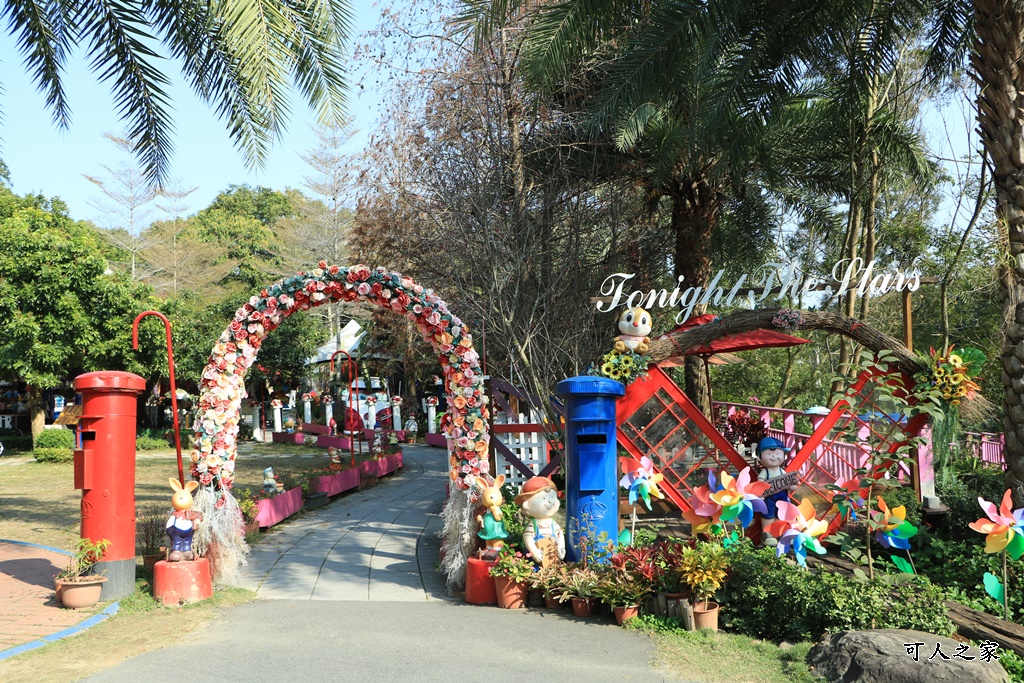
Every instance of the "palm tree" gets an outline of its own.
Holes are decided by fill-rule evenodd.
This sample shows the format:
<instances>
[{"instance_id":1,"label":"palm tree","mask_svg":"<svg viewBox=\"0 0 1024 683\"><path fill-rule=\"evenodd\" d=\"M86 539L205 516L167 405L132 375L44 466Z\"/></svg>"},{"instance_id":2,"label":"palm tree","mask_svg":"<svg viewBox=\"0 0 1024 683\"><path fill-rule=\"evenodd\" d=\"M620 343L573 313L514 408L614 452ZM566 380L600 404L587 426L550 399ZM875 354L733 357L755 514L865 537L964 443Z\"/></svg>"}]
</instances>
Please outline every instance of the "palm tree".
<instances>
[{"instance_id":1,"label":"palm tree","mask_svg":"<svg viewBox=\"0 0 1024 683\"><path fill-rule=\"evenodd\" d=\"M816 84L808 67L825 55L846 51L849 36L856 35L863 2L808 3L803 1L733 0L702 3L689 0L634 1L610 0L570 0L531 11L512 0L470 1L466 18L475 21L478 40L496 29L503 12L535 12L524 52L524 69L532 83L558 102L587 101L591 139L613 139L625 171L643 184L652 206L663 198L669 206L670 226L675 241L674 274L687 285L706 287L712 274L712 241L730 197L780 190L787 205L795 188L828 185L833 196L841 195L842 177L817 178L811 168L822 153L842 161L843 153L821 141L846 128L847 116L828 121L839 109L810 105L819 94L805 86ZM687 394L708 413L708 393L697 360L688 358L686 373ZM868 44L902 35L908 26L884 16L858 37ZM877 70L891 66L880 59Z\"/></svg>"},{"instance_id":2,"label":"palm tree","mask_svg":"<svg viewBox=\"0 0 1024 683\"><path fill-rule=\"evenodd\" d=\"M145 0L129 3L106 0L3 0L2 11L24 57L24 65L45 97L56 126L67 127L72 119L63 84L66 62L79 48L100 80L110 83L118 112L149 180L157 185L166 179L173 145L171 138L173 127L166 87L170 83L163 69L166 56L179 61L185 79L201 99L214 108L250 165L262 166L270 143L280 135L290 112L286 94L292 81L323 122L339 121L345 104L342 50L350 25L349 6L344 0L293 3L274 0Z\"/></svg>"},{"instance_id":3,"label":"palm tree","mask_svg":"<svg viewBox=\"0 0 1024 683\"><path fill-rule=\"evenodd\" d=\"M1021 111L1024 88L1024 6L1014 0L973 0L974 48L971 55L971 64L980 88L977 105L980 137L990 164L996 199L996 217L1005 230L1005 258L998 264L1004 316L1004 341L1001 360L1002 365L1005 448L1004 456L1007 464L1007 484L1014 489L1015 504L1024 504L1024 116ZM969 18L962 15L957 23L970 27Z\"/></svg>"}]
</instances>

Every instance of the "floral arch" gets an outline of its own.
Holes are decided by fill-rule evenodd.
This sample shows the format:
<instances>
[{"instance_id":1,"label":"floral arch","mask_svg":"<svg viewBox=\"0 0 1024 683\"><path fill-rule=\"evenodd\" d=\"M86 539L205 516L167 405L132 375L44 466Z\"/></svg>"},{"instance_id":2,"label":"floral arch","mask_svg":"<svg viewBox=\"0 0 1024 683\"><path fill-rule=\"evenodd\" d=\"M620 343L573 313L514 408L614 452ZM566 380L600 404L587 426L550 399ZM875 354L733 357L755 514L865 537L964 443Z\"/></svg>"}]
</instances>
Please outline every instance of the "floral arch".
<instances>
[{"instance_id":1,"label":"floral arch","mask_svg":"<svg viewBox=\"0 0 1024 683\"><path fill-rule=\"evenodd\" d=\"M241 403L246 396L244 379L267 335L291 314L331 302L364 300L413 320L422 335L438 355L443 372L449 408L441 421L442 432L450 438L450 475L455 491L446 507L446 538L464 546L468 524L469 496L475 477L488 472L488 410L479 358L468 329L439 296L408 278L381 267L372 270L364 265L341 267L321 261L317 268L274 283L240 307L216 343L202 375L191 459L191 474L201 485L194 500L207 521L196 535L197 549L211 557L215 580L228 581L248 551L239 532L240 516L230 490L233 484ZM464 555L446 547L448 581L461 584L464 565L455 559Z\"/></svg>"}]
</instances>

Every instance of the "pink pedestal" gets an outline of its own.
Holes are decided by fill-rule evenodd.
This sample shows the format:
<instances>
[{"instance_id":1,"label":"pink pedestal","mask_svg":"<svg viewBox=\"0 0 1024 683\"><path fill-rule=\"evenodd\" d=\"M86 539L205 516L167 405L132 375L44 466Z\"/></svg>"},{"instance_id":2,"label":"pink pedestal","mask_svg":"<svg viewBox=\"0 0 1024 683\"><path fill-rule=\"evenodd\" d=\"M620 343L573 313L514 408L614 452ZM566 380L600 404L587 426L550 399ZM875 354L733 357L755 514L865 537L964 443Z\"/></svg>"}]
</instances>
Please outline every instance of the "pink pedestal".
<instances>
[{"instance_id":1,"label":"pink pedestal","mask_svg":"<svg viewBox=\"0 0 1024 683\"><path fill-rule=\"evenodd\" d=\"M302 507L302 487L296 487L271 498L256 501L258 510L256 521L260 527L269 527L300 511Z\"/></svg>"},{"instance_id":2,"label":"pink pedestal","mask_svg":"<svg viewBox=\"0 0 1024 683\"><path fill-rule=\"evenodd\" d=\"M321 435L317 437L316 444L318 447L329 448L333 447L344 450L350 450L350 441L349 437Z\"/></svg>"},{"instance_id":3,"label":"pink pedestal","mask_svg":"<svg viewBox=\"0 0 1024 683\"><path fill-rule=\"evenodd\" d=\"M279 432L274 432L271 440L275 443L284 443L300 445L304 443L304 435L300 432L293 433Z\"/></svg>"},{"instance_id":4,"label":"pink pedestal","mask_svg":"<svg viewBox=\"0 0 1024 683\"><path fill-rule=\"evenodd\" d=\"M353 489L358 487L360 483L360 470L354 468L334 474L318 478L318 491L326 493L329 496L333 496L345 491Z\"/></svg>"},{"instance_id":5,"label":"pink pedestal","mask_svg":"<svg viewBox=\"0 0 1024 683\"><path fill-rule=\"evenodd\" d=\"M209 562L205 557L191 561L173 562L161 561L155 562L153 576L153 592L156 599L166 605L178 605L185 602L197 602L212 597L213 591Z\"/></svg>"},{"instance_id":6,"label":"pink pedestal","mask_svg":"<svg viewBox=\"0 0 1024 683\"><path fill-rule=\"evenodd\" d=\"M447 447L447 441L445 435L438 433L427 433L425 436L426 445L438 447Z\"/></svg>"}]
</instances>

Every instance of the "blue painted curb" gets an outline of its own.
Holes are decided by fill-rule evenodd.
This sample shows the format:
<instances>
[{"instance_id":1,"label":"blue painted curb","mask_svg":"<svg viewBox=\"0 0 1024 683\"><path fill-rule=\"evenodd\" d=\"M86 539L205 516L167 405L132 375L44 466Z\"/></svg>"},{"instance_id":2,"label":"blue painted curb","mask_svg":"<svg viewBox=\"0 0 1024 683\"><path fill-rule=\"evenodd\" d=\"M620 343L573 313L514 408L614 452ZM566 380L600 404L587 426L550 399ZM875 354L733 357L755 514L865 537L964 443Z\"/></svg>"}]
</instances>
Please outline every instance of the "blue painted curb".
<instances>
[{"instance_id":1,"label":"blue painted curb","mask_svg":"<svg viewBox=\"0 0 1024 683\"><path fill-rule=\"evenodd\" d=\"M0 543L6 543L14 545L24 546L38 548L68 556L74 555L69 551L33 543L6 539L0 539Z\"/></svg>"},{"instance_id":2,"label":"blue painted curb","mask_svg":"<svg viewBox=\"0 0 1024 683\"><path fill-rule=\"evenodd\" d=\"M0 661L43 646L49 643L77 634L102 622L119 611L119 602L114 602L102 611L79 624L47 636L0 652ZM28 542L0 539L2 543L38 548L64 555L71 556L70 552L51 547Z\"/></svg>"}]
</instances>

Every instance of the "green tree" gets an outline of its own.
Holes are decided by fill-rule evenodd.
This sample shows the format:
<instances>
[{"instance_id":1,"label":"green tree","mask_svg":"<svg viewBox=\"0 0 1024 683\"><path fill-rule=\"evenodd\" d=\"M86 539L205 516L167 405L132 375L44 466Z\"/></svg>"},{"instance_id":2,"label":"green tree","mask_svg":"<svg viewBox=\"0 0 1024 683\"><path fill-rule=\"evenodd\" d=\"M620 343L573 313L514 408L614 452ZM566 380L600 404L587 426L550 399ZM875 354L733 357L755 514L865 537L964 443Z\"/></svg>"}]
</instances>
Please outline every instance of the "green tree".
<instances>
[{"instance_id":1,"label":"green tree","mask_svg":"<svg viewBox=\"0 0 1024 683\"><path fill-rule=\"evenodd\" d=\"M42 390L53 388L83 372L95 370L124 370L146 374L163 346L158 337L143 335L140 354L131 350L131 325L136 314L153 306L149 287L132 281L128 274L110 271L98 234L89 225L71 220L61 202L31 195L20 197L0 187L0 375L6 379L26 381L33 389L29 401L34 435L43 429Z\"/></svg>"},{"instance_id":2,"label":"green tree","mask_svg":"<svg viewBox=\"0 0 1024 683\"><path fill-rule=\"evenodd\" d=\"M62 128L71 124L71 107L62 85L68 59L76 48L81 49L91 69L112 86L116 109L128 127L127 138L137 142L135 150L151 182L162 183L168 172L173 127L167 90L170 80L162 69L167 55L181 65L182 74L199 98L214 109L251 165L263 165L269 144L281 133L289 113L288 91L292 83L324 122L340 121L345 102L343 53L350 22L350 5L342 0L296 4L242 0L236 2L158 1L151 3L86 3L64 0L42 3L29 0L4 0L2 13L24 59L24 66L44 95L55 123Z\"/></svg>"}]
</instances>

